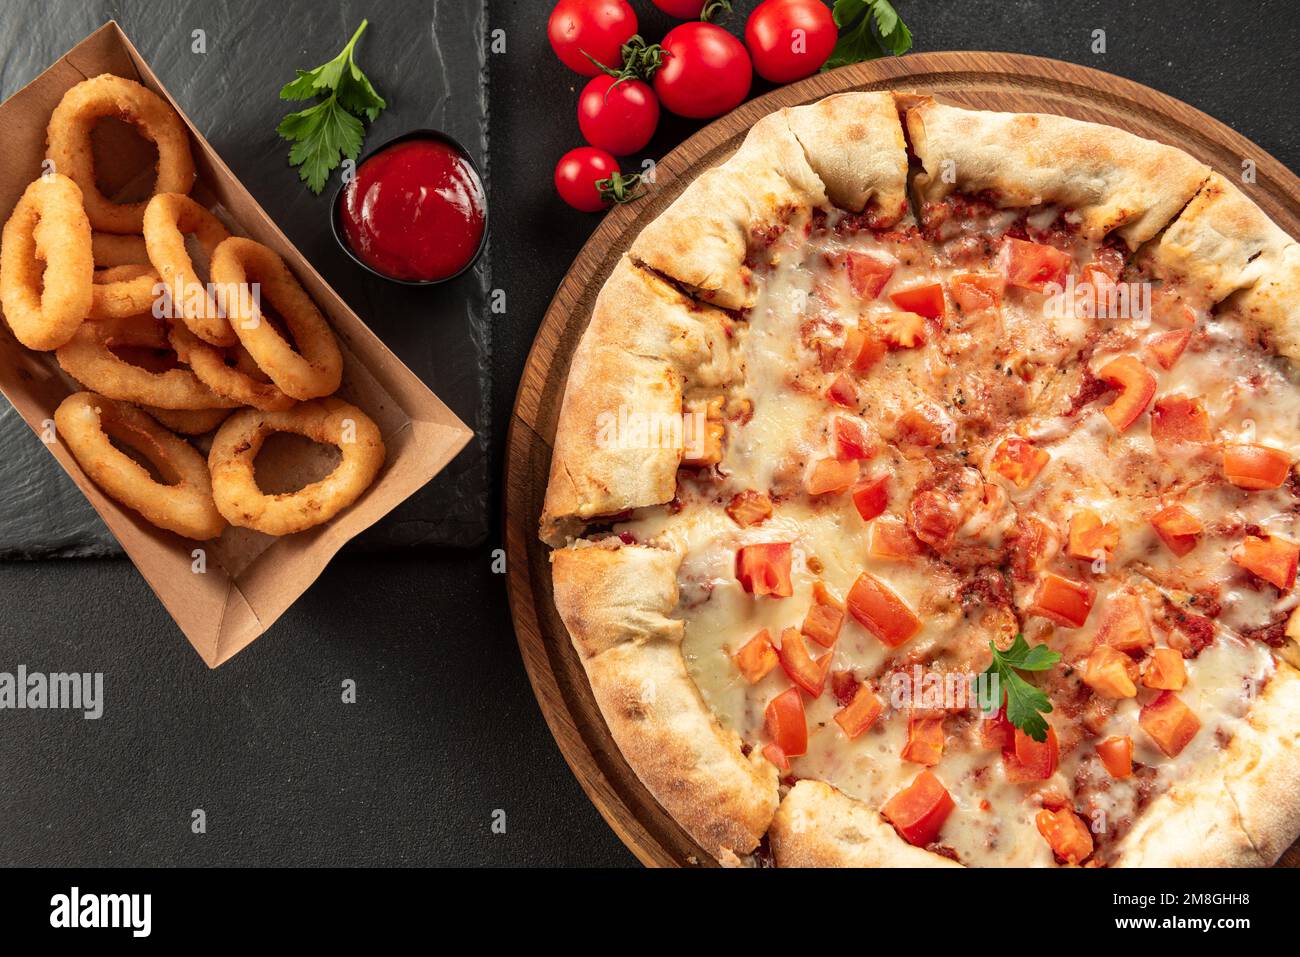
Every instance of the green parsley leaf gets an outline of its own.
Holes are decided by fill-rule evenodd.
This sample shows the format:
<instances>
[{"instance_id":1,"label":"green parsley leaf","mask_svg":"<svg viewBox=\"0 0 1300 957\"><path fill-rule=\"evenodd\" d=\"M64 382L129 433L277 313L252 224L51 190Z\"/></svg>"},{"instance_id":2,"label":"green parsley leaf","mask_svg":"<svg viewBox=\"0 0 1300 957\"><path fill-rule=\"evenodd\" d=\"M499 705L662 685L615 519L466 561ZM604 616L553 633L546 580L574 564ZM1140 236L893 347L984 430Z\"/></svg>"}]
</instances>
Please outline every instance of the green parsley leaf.
<instances>
[{"instance_id":1,"label":"green parsley leaf","mask_svg":"<svg viewBox=\"0 0 1300 957\"><path fill-rule=\"evenodd\" d=\"M842 34L822 70L890 55L902 55L912 47L912 38L910 32L888 0L834 0L833 17Z\"/></svg>"},{"instance_id":2,"label":"green parsley leaf","mask_svg":"<svg viewBox=\"0 0 1300 957\"><path fill-rule=\"evenodd\" d=\"M1046 740L1048 726L1042 715L1053 710L1050 701L1043 692L1020 676L1019 671L1038 672L1048 670L1060 660L1061 656L1044 645L1029 646L1021 633L1017 634L1011 647L1001 652L991 640L992 662L984 673L997 676L1001 688L1005 694L1007 720L1035 741L1042 742Z\"/></svg>"},{"instance_id":3,"label":"green parsley leaf","mask_svg":"<svg viewBox=\"0 0 1300 957\"><path fill-rule=\"evenodd\" d=\"M281 89L279 95L283 100L303 100L326 97L312 107L285 116L277 128L277 133L293 144L289 156L289 165L299 167L300 177L314 193L321 193L331 172L340 165L344 157L354 160L358 157L364 137L364 127L359 117L363 116L372 123L387 104L354 61L355 46L369 23L364 20L342 51L332 60L309 71L296 70L296 77Z\"/></svg>"}]
</instances>

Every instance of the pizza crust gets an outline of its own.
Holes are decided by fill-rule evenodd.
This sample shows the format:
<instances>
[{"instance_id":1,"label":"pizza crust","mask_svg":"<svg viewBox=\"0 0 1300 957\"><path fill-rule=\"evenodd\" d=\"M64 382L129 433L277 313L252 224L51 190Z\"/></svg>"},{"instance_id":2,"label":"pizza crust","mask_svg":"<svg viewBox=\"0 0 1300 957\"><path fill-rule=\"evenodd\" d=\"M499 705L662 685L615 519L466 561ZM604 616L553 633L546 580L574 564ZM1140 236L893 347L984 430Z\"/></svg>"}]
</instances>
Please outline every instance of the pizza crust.
<instances>
[{"instance_id":1,"label":"pizza crust","mask_svg":"<svg viewBox=\"0 0 1300 957\"><path fill-rule=\"evenodd\" d=\"M774 859L779 867L961 867L957 862L905 842L876 810L821 781L801 779L786 795L776 812L769 834Z\"/></svg>"},{"instance_id":2,"label":"pizza crust","mask_svg":"<svg viewBox=\"0 0 1300 957\"><path fill-rule=\"evenodd\" d=\"M906 179L908 165L905 142L897 104L893 94L852 92L829 96L813 104L785 109L784 114L790 128L804 148L808 161L823 182L827 196L837 207L861 213L870 203L876 214L874 220L881 226L891 226L907 214Z\"/></svg>"},{"instance_id":3,"label":"pizza crust","mask_svg":"<svg viewBox=\"0 0 1300 957\"><path fill-rule=\"evenodd\" d=\"M1196 195L1174 222L1166 229L1152 253L1153 271L1158 277L1186 281L1208 296L1210 303L1218 303L1234 292L1251 286L1277 269L1284 249L1294 242L1243 193L1218 173L1211 173Z\"/></svg>"},{"instance_id":4,"label":"pizza crust","mask_svg":"<svg viewBox=\"0 0 1300 957\"><path fill-rule=\"evenodd\" d=\"M579 534L585 524L598 517L672 500L683 449L668 447L623 447L608 440L621 412L681 419L683 392L689 387L722 387L735 376L734 357L728 343L729 316L691 301L663 280L622 257L596 299L592 319L575 352L560 413L541 523L541 538L556 546Z\"/></svg>"},{"instance_id":5,"label":"pizza crust","mask_svg":"<svg viewBox=\"0 0 1300 957\"><path fill-rule=\"evenodd\" d=\"M1186 205L1209 174L1209 168L1181 150L1112 127L1049 114L976 111L948 106L927 98L906 112L907 129L914 152L924 167L913 184L920 202L935 202L960 189L970 192L991 191L1001 207L1025 207L1051 203L1063 204L1079 214L1084 235L1097 240L1114 231L1133 249L1157 234Z\"/></svg>"},{"instance_id":6,"label":"pizza crust","mask_svg":"<svg viewBox=\"0 0 1300 957\"><path fill-rule=\"evenodd\" d=\"M825 207L827 200L824 188L782 113L773 113L756 123L738 150L728 161L699 175L666 210L642 230L629 251L634 259L690 287L701 299L732 310L752 306L755 294L747 261L752 236L772 228L784 228L815 207Z\"/></svg>"},{"instance_id":7,"label":"pizza crust","mask_svg":"<svg viewBox=\"0 0 1300 957\"><path fill-rule=\"evenodd\" d=\"M551 553L556 605L582 661L599 708L620 751L654 797L708 853L723 860L755 850L777 809L778 789L776 768L758 755L744 756L738 734L723 728L703 700L688 672L681 651L684 623L668 616L678 603L677 572L682 556L672 551L636 546L613 548L581 543L576 546Z\"/></svg>"},{"instance_id":8,"label":"pizza crust","mask_svg":"<svg viewBox=\"0 0 1300 957\"><path fill-rule=\"evenodd\" d=\"M1300 366L1300 247L1292 243L1281 252L1275 268L1248 288L1240 291L1228 298L1219 310L1220 314L1234 316L1255 324L1263 330L1275 351L1295 364Z\"/></svg>"},{"instance_id":9,"label":"pizza crust","mask_svg":"<svg viewBox=\"0 0 1300 957\"><path fill-rule=\"evenodd\" d=\"M1120 843L1114 867L1216 867L1271 866L1300 834L1300 673L1281 663L1243 725L1214 764L1196 767L1189 778L1177 783L1146 806L1133 828Z\"/></svg>"}]
</instances>

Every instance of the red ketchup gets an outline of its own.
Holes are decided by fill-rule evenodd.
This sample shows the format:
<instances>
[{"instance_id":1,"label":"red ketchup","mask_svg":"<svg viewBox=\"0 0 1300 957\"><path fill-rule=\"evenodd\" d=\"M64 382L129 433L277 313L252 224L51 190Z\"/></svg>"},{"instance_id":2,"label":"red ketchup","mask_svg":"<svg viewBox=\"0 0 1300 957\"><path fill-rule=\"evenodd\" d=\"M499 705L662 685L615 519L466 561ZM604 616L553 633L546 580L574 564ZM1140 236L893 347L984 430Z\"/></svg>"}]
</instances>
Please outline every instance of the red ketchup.
<instances>
[{"instance_id":1,"label":"red ketchup","mask_svg":"<svg viewBox=\"0 0 1300 957\"><path fill-rule=\"evenodd\" d=\"M469 160L453 145L440 139L424 138L403 141L384 149L362 163L346 188L339 216L348 245L360 260L386 276L409 281L443 280L458 273L472 261L479 249L485 225L485 198L480 180Z\"/></svg>"}]
</instances>

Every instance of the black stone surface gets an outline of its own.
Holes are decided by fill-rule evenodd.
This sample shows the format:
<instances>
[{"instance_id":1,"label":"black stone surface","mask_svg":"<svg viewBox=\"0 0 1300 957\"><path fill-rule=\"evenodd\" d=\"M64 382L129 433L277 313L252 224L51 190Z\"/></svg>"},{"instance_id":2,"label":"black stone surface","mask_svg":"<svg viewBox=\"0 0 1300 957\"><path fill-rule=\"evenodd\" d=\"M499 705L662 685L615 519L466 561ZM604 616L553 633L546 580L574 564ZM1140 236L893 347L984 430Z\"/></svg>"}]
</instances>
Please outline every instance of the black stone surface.
<instances>
[{"instance_id":1,"label":"black stone surface","mask_svg":"<svg viewBox=\"0 0 1300 957\"><path fill-rule=\"evenodd\" d=\"M287 164L288 144L274 133L280 117L298 107L277 99L278 88L300 68L310 68L333 57L365 17L371 21L359 44L357 58L389 105L367 132L366 150L412 128L440 128L461 141L485 170L487 102L482 6L457 0L407 0L383 2L292 0L273 3L167 0L20 2L0 3L0 98L9 96L39 74L81 38L115 18L174 97L258 201L355 311L477 434L477 438L432 482L348 547L361 550L417 544L476 546L486 536L489 509L490 375L489 259L484 256L474 271L438 288L402 287L364 273L338 247L328 227L329 206L339 172L319 197L311 193ZM6 401L0 404L0 557L120 555L120 547L78 490ZM207 52L195 53L192 35L202 29Z\"/></svg>"},{"instance_id":2,"label":"black stone surface","mask_svg":"<svg viewBox=\"0 0 1300 957\"><path fill-rule=\"evenodd\" d=\"M634 862L580 791L547 731L525 678L508 617L503 577L490 571L498 528L474 551L438 549L381 557L342 556L268 634L217 672L206 671L131 567L122 560L0 564L0 669L105 671L106 716L92 723L62 712L0 712L0 863L628 865ZM1295 3L1190 2L928 2L896 0L920 50L987 49L1036 53L1099 67L1177 96L1232 125L1292 168L1300 167L1296 122ZM552 58L544 33L548 2L493 0L487 28L505 30L507 52L489 57L492 122L493 284L507 291L508 312L492 326L493 413L492 476L499 476L506 423L528 347L553 290L597 219L566 210L550 192L552 164L580 139L573 114L578 82ZM279 20L270 4L249 23L293 37L294 59L301 57L300 25ZM643 0L633 0L647 37L658 38L668 23ZM669 120L653 144L657 156L696 126ZM306 27L334 37L343 27L324 12ZM1106 29L1109 53L1095 58L1088 45L1094 28ZM208 834L192 835L189 816L195 807L207 810ZM340 683L358 681L358 704L340 704ZM494 809L506 811L506 834L489 829ZM372 0L364 12L378 21L381 4ZM499 481L494 481L492 520L499 511Z\"/></svg>"}]
</instances>

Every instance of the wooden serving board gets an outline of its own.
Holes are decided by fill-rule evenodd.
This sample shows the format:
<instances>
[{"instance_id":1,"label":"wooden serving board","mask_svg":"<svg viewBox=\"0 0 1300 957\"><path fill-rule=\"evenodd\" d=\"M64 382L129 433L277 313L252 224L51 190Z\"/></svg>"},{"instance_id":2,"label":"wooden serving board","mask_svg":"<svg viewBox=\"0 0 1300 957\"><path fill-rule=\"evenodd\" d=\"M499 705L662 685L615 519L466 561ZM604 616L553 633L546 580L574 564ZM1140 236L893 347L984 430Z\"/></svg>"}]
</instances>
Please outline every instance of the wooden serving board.
<instances>
[{"instance_id":1,"label":"wooden serving board","mask_svg":"<svg viewBox=\"0 0 1300 957\"><path fill-rule=\"evenodd\" d=\"M818 75L755 99L693 135L658 164L656 182L647 197L611 211L586 243L559 287L539 329L522 377L509 429L504 502L510 603L520 648L541 709L565 757L589 797L630 850L646 865L672 866L710 863L710 859L652 798L620 755L594 702L581 665L553 605L548 549L536 538L554 435L572 354L588 322L596 295L618 259L643 229L701 172L725 160L757 120L779 108L802 104L848 90L918 91L964 107L1009 111L1055 113L1115 126L1182 148L1238 183L1245 159L1254 163L1256 182L1242 188L1285 230L1300 237L1300 178L1247 139L1193 107L1141 85L1099 71L1049 59L1003 53L941 52L878 60ZM1286 853L1283 863L1300 864L1299 842Z\"/></svg>"}]
</instances>

